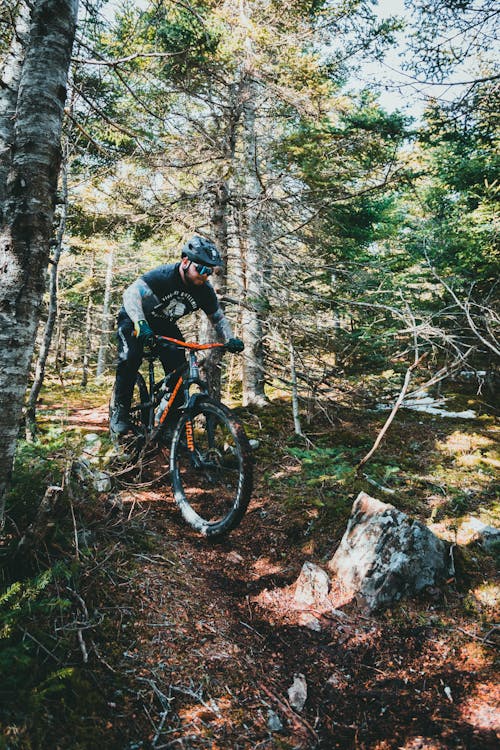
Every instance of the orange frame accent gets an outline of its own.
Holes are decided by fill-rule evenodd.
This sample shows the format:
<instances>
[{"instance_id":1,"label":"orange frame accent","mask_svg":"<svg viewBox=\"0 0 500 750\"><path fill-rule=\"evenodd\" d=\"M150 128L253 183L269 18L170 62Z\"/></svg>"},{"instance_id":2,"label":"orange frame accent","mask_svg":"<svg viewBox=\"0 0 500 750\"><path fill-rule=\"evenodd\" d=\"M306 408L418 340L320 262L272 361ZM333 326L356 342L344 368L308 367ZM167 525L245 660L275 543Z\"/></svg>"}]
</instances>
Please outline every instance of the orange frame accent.
<instances>
[{"instance_id":1,"label":"orange frame accent","mask_svg":"<svg viewBox=\"0 0 500 750\"><path fill-rule=\"evenodd\" d=\"M224 344L217 342L212 343L202 344L195 342L186 342L172 338L158 335L157 338L174 343L178 345L188 349L199 350L203 350L223 347Z\"/></svg>"},{"instance_id":2,"label":"orange frame accent","mask_svg":"<svg viewBox=\"0 0 500 750\"><path fill-rule=\"evenodd\" d=\"M183 381L183 377L181 375L178 380L170 397L166 407L164 411L160 417L159 423L162 424L166 418L169 412L175 398L181 386Z\"/></svg>"}]
</instances>

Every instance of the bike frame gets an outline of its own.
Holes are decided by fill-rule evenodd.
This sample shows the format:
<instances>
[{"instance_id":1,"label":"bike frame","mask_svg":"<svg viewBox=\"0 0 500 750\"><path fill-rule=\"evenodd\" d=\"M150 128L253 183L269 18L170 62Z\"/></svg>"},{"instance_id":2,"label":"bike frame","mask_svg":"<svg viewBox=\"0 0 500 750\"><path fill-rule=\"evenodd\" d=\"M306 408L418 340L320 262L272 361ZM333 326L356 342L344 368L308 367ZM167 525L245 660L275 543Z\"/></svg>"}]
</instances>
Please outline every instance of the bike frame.
<instances>
[{"instance_id":1,"label":"bike frame","mask_svg":"<svg viewBox=\"0 0 500 750\"><path fill-rule=\"evenodd\" d=\"M148 442L156 438L162 427L181 388L184 389L185 399L181 409L189 409L200 396L207 395L208 391L206 382L200 379L197 352L203 350L210 350L218 348L224 348L224 344L218 342L203 344L195 342L186 342L173 338L157 335L156 339L173 344L188 351L188 361L181 367L165 376L157 382L155 381L154 364L159 355L153 350L144 355L148 362L148 388L149 402L141 403L138 409L142 411L148 408L148 416L146 425ZM162 384L168 386L174 383L168 402L161 414L157 426L154 422L155 410L161 400L161 390ZM189 452L194 452L191 422L186 422L186 435ZM202 391L190 397L190 387L196 384Z\"/></svg>"}]
</instances>

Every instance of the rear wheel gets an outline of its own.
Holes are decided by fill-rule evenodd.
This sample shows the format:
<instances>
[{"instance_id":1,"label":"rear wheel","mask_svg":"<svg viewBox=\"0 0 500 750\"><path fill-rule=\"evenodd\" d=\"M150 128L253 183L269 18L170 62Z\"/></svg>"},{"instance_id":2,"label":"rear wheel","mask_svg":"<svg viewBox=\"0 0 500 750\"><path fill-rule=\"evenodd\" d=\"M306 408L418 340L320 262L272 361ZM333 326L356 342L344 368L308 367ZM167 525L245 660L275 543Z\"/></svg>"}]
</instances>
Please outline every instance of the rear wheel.
<instances>
[{"instance_id":1,"label":"rear wheel","mask_svg":"<svg viewBox=\"0 0 500 750\"><path fill-rule=\"evenodd\" d=\"M224 535L236 527L241 521L249 503L252 487L252 458L250 445L242 427L231 412L219 402L207 398L199 401L192 410L182 415L175 429L172 441L170 459L171 481L175 499L186 522L194 529L207 537L216 538Z\"/></svg>"}]
</instances>

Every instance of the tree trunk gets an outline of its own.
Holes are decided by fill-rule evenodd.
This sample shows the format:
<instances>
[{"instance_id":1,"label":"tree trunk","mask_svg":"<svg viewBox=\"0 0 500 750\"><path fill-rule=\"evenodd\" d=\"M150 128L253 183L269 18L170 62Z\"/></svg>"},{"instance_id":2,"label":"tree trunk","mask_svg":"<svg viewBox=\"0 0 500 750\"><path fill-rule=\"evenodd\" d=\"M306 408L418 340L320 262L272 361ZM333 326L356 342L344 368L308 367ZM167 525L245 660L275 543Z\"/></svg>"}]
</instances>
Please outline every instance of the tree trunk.
<instances>
[{"instance_id":1,"label":"tree trunk","mask_svg":"<svg viewBox=\"0 0 500 750\"><path fill-rule=\"evenodd\" d=\"M243 89L244 104L243 109L243 120L245 197L248 202L247 219L248 230L246 240L242 246L244 251L245 297L248 306L242 309L242 334L245 345L245 353L243 367L243 401L245 405L251 404L264 405L267 401L264 391L264 373L263 336L261 314L266 305L263 268L263 239L262 190L257 171L257 143L255 127L257 84L249 77Z\"/></svg>"},{"instance_id":2,"label":"tree trunk","mask_svg":"<svg viewBox=\"0 0 500 750\"><path fill-rule=\"evenodd\" d=\"M57 313L58 298L57 294L58 274L58 267L66 225L67 207L67 174L65 161L62 163L62 197L61 214L53 254L50 260L49 283L49 295L48 314L44 334L37 361L34 380L29 397L26 412L26 427L30 434L32 439L35 439L37 430L36 425L36 406L39 394L43 384L46 364L51 344Z\"/></svg>"},{"instance_id":3,"label":"tree trunk","mask_svg":"<svg viewBox=\"0 0 500 750\"><path fill-rule=\"evenodd\" d=\"M15 123L17 103L17 97L29 35L30 21L30 9L27 3L21 2L18 7L11 44L4 63L1 75L0 98L0 198L2 205L7 196L7 180L11 166L12 150L15 144Z\"/></svg>"},{"instance_id":4,"label":"tree trunk","mask_svg":"<svg viewBox=\"0 0 500 750\"><path fill-rule=\"evenodd\" d=\"M219 298L225 293L227 284L228 231L227 220L228 196L228 188L226 182L222 179L213 187L214 197L211 216L211 224L213 236L224 263L224 267L211 277L211 282ZM210 394L215 398L220 398L221 384L221 364L222 356L220 350L213 350L205 359L204 368L209 387ZM207 318L203 315L200 325L200 339L204 342L213 342L217 341L217 335Z\"/></svg>"},{"instance_id":5,"label":"tree trunk","mask_svg":"<svg viewBox=\"0 0 500 750\"><path fill-rule=\"evenodd\" d=\"M113 267L114 255L113 250L110 250L107 257L107 265L104 296L102 312L101 335L97 361L96 373L96 377L99 378L103 375L106 363L106 356L109 343L110 311L111 290L113 277Z\"/></svg>"},{"instance_id":6,"label":"tree trunk","mask_svg":"<svg viewBox=\"0 0 500 750\"><path fill-rule=\"evenodd\" d=\"M84 388L88 385L88 380L92 342L92 313L93 309L92 294L92 285L95 272L95 256L92 254L92 259L89 279L91 288L89 289L87 303L85 319L85 327L83 335L82 377L81 383L81 387Z\"/></svg>"},{"instance_id":7,"label":"tree trunk","mask_svg":"<svg viewBox=\"0 0 500 750\"><path fill-rule=\"evenodd\" d=\"M292 409L295 435L296 434L303 437L300 419L297 374L295 360L295 350L291 334L289 334L289 354L291 378L292 394Z\"/></svg>"},{"instance_id":8,"label":"tree trunk","mask_svg":"<svg viewBox=\"0 0 500 750\"><path fill-rule=\"evenodd\" d=\"M21 37L14 36L9 55L1 72L0 135L0 169L5 180L0 189L0 437L0 523L3 517L5 493L9 483L43 292L60 162L60 139L68 70L77 17L77 0L34 0L28 34L23 24Z\"/></svg>"}]
</instances>

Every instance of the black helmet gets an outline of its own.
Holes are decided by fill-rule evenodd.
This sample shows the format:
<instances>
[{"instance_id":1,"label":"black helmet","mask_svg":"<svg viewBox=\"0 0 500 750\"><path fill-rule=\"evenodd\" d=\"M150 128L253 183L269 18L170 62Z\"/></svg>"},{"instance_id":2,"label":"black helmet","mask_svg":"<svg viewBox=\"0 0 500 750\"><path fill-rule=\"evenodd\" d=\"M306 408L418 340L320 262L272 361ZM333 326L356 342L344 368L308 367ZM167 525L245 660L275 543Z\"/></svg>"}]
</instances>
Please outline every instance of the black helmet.
<instances>
[{"instance_id":1,"label":"black helmet","mask_svg":"<svg viewBox=\"0 0 500 750\"><path fill-rule=\"evenodd\" d=\"M182 256L188 257L193 262L212 267L217 266L222 266L223 264L221 257L216 247L211 241L199 236L194 236L186 243L182 249Z\"/></svg>"}]
</instances>

